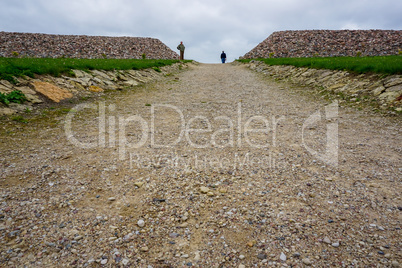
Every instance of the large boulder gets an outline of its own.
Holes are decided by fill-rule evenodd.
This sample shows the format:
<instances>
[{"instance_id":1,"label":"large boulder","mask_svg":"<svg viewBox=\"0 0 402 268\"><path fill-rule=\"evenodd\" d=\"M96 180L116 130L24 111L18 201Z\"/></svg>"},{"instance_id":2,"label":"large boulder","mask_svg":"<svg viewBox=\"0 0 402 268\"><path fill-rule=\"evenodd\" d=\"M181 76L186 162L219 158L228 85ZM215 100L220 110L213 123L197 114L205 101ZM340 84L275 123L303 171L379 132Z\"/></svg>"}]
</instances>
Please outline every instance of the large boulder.
<instances>
[{"instance_id":1,"label":"large boulder","mask_svg":"<svg viewBox=\"0 0 402 268\"><path fill-rule=\"evenodd\" d=\"M70 92L61 88L60 88L53 84L46 82L39 81L35 81L32 83L35 90L37 92L43 95L49 99L55 102L60 102L60 101L65 99L72 98L73 94Z\"/></svg>"}]
</instances>

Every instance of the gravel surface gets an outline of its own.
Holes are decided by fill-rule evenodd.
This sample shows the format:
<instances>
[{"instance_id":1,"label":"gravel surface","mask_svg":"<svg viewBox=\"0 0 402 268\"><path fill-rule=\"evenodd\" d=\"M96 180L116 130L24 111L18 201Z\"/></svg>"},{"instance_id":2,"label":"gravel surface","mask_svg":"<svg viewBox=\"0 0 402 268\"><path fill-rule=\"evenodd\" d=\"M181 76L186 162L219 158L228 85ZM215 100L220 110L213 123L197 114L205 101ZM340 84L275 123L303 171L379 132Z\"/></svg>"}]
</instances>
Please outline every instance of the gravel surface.
<instances>
[{"instance_id":1,"label":"gravel surface","mask_svg":"<svg viewBox=\"0 0 402 268\"><path fill-rule=\"evenodd\" d=\"M94 107L76 107L69 115L53 113L49 117L30 121L26 124L5 120L1 122L0 225L0 267L8 267L301 267L305 266L320 267L398 267L401 262L401 148L402 140L400 118L386 117L345 107L329 110L331 102L306 94L307 89L273 81L240 65L223 64L219 65L198 64L183 72L167 77L160 81L118 93L106 93L103 97L89 102ZM338 138L339 150L333 152L334 144L327 146L327 137Z\"/></svg>"}]
</instances>

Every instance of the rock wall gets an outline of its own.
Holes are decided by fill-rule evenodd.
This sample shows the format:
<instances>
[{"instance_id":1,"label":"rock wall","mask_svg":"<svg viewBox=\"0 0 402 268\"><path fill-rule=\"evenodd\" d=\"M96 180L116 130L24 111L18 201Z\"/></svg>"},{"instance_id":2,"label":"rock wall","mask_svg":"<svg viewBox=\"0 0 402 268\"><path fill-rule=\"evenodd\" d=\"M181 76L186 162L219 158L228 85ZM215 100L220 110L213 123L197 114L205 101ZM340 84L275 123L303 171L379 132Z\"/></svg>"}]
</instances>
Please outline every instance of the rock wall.
<instances>
[{"instance_id":1,"label":"rock wall","mask_svg":"<svg viewBox=\"0 0 402 268\"><path fill-rule=\"evenodd\" d=\"M77 70L73 70L75 77L69 77L65 76L59 77L55 77L48 75L39 76L34 79L27 77L21 78L17 78L18 82L16 86L5 80L0 80L0 92L6 94L15 90L19 90L24 93L28 101L23 104L11 103L7 106L0 102L0 116L5 115L10 115L18 113L23 113L28 109L32 111L39 107L37 104L46 103L56 103L73 98L77 98L89 96L93 94L101 94L106 90L118 90L135 88L136 86L157 80L177 72L182 69L188 68L190 63L177 63L170 66L159 67L160 72L153 69L108 71L95 70L87 72Z\"/></svg>"},{"instance_id":2,"label":"rock wall","mask_svg":"<svg viewBox=\"0 0 402 268\"><path fill-rule=\"evenodd\" d=\"M73 58L99 58L134 59L141 59L144 53L148 59L178 59L179 57L177 53L173 51L158 39L141 37L115 37L97 36L75 35L58 35L42 34L22 33L0 32L0 57L13 57L17 56L21 57L25 56L43 58L47 57L52 58L64 57Z\"/></svg>"},{"instance_id":3,"label":"rock wall","mask_svg":"<svg viewBox=\"0 0 402 268\"><path fill-rule=\"evenodd\" d=\"M355 56L359 53L363 56L373 56L398 55L402 49L402 30L307 30L305 31L285 31L275 32L249 52L245 54L243 58L247 58L292 57L324 57L347 56Z\"/></svg>"},{"instance_id":4,"label":"rock wall","mask_svg":"<svg viewBox=\"0 0 402 268\"><path fill-rule=\"evenodd\" d=\"M402 75L392 75L387 77L383 77L379 75L371 74L354 75L345 71L337 71L320 69L302 68L291 66L270 66L260 61L252 61L245 65L253 70L270 76L277 79L282 80L289 81L298 85L307 86L306 90L314 88L329 91L335 93L342 97L344 101L359 102L370 102L372 105L374 100L382 109L390 109L398 112L402 112Z\"/></svg>"}]
</instances>

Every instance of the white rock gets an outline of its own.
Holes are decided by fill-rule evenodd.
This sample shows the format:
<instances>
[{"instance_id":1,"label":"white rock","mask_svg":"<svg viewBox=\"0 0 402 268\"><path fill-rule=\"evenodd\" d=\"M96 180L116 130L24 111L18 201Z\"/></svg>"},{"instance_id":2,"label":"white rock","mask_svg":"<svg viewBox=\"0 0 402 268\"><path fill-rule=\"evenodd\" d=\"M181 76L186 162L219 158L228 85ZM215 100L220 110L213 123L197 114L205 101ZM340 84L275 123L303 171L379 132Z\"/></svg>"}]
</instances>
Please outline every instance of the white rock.
<instances>
[{"instance_id":1,"label":"white rock","mask_svg":"<svg viewBox=\"0 0 402 268\"><path fill-rule=\"evenodd\" d=\"M188 227L188 223L186 222L181 224L178 226L181 228L187 228Z\"/></svg>"},{"instance_id":2,"label":"white rock","mask_svg":"<svg viewBox=\"0 0 402 268\"><path fill-rule=\"evenodd\" d=\"M197 251L195 253L194 261L199 261L201 258L200 253L201 252Z\"/></svg>"},{"instance_id":3,"label":"white rock","mask_svg":"<svg viewBox=\"0 0 402 268\"><path fill-rule=\"evenodd\" d=\"M142 228L143 227L145 226L145 221L141 219L139 221L138 219L137 225Z\"/></svg>"},{"instance_id":4,"label":"white rock","mask_svg":"<svg viewBox=\"0 0 402 268\"><path fill-rule=\"evenodd\" d=\"M141 188L142 187L144 183L142 182L135 182L134 185L135 186L139 188Z\"/></svg>"},{"instance_id":5,"label":"white rock","mask_svg":"<svg viewBox=\"0 0 402 268\"><path fill-rule=\"evenodd\" d=\"M331 244L331 242L329 238L327 237L326 236L323 240L323 242L327 244Z\"/></svg>"},{"instance_id":6,"label":"white rock","mask_svg":"<svg viewBox=\"0 0 402 268\"><path fill-rule=\"evenodd\" d=\"M283 253L281 253L280 258L280 260L285 261L287 260L287 258L285 254Z\"/></svg>"},{"instance_id":7,"label":"white rock","mask_svg":"<svg viewBox=\"0 0 402 268\"><path fill-rule=\"evenodd\" d=\"M0 116L3 115L12 115L16 113L17 111L14 110L6 107L4 108L0 108Z\"/></svg>"},{"instance_id":8,"label":"white rock","mask_svg":"<svg viewBox=\"0 0 402 268\"><path fill-rule=\"evenodd\" d=\"M200 192L204 194L206 194L211 191L208 189L210 188L203 186L201 187L200 188Z\"/></svg>"},{"instance_id":9,"label":"white rock","mask_svg":"<svg viewBox=\"0 0 402 268\"><path fill-rule=\"evenodd\" d=\"M309 260L311 259L305 258L302 260L303 264L304 264L308 266L312 265L312 262Z\"/></svg>"},{"instance_id":10,"label":"white rock","mask_svg":"<svg viewBox=\"0 0 402 268\"><path fill-rule=\"evenodd\" d=\"M124 258L122 261L123 266L124 265L127 265L129 263L129 259Z\"/></svg>"},{"instance_id":11,"label":"white rock","mask_svg":"<svg viewBox=\"0 0 402 268\"><path fill-rule=\"evenodd\" d=\"M101 262L102 266L103 265L107 264L108 260L107 259L103 259Z\"/></svg>"}]
</instances>

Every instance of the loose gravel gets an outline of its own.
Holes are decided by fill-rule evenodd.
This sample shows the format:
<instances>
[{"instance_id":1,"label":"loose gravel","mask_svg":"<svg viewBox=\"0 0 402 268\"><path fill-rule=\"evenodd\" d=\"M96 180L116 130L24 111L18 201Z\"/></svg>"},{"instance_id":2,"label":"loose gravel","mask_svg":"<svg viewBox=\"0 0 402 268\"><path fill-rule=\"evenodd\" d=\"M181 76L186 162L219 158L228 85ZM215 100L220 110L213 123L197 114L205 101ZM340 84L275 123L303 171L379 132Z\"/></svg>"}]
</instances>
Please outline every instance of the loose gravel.
<instances>
[{"instance_id":1,"label":"loose gravel","mask_svg":"<svg viewBox=\"0 0 402 268\"><path fill-rule=\"evenodd\" d=\"M188 71L168 76L160 81L118 93L109 94L88 103L94 106L70 110L70 117L63 115L31 121L27 124L3 120L1 128L0 219L0 267L305 267L399 267L401 260L401 149L401 120L340 106L329 118L325 108L332 102L305 93L309 88L300 88L266 78L240 65L193 64ZM337 125L339 150L336 161L327 161L320 156L327 152L327 131ZM66 135L66 123L71 119L71 136Z\"/></svg>"}]
</instances>

